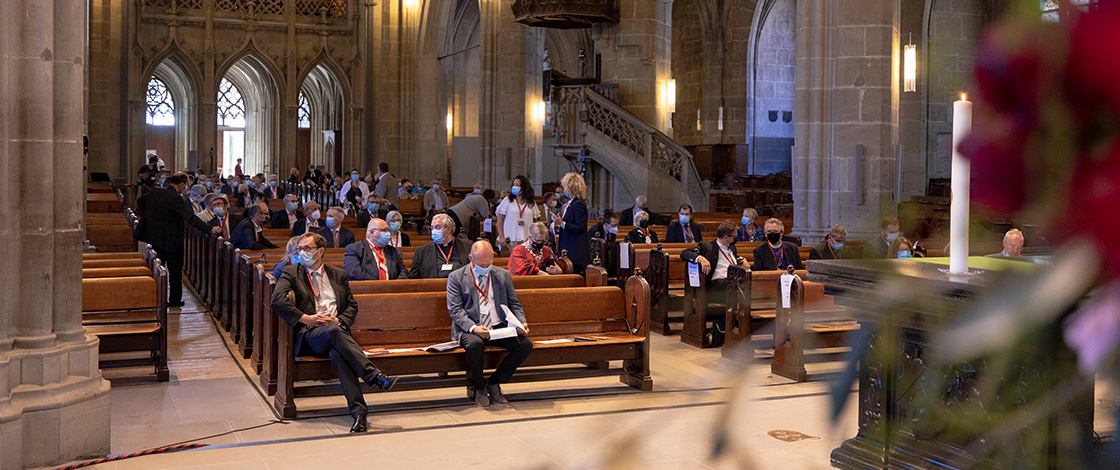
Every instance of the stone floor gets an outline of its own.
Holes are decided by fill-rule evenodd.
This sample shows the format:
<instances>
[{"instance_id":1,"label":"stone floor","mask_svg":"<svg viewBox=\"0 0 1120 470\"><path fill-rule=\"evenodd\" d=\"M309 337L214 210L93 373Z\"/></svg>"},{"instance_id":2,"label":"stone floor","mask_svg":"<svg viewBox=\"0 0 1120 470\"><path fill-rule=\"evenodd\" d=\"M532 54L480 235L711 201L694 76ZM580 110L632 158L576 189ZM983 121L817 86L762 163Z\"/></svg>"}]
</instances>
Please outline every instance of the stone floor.
<instances>
[{"instance_id":1,"label":"stone floor","mask_svg":"<svg viewBox=\"0 0 1120 470\"><path fill-rule=\"evenodd\" d=\"M609 377L503 386L512 403L484 411L469 404L460 388L367 395L372 431L366 435L348 436L349 422L341 396L301 400L300 407L322 409L314 417L280 422L244 362L228 351L229 339L194 302L190 302L170 318L170 383L143 383L115 379L112 391L112 453L123 454L178 443L204 443L208 446L197 450L138 457L95 466L102 469L223 468L297 469L351 465L357 462L397 469L455 469L480 468L555 469L641 468L649 469L770 468L829 469L829 452L856 432L854 401L833 425L830 421L826 378L841 368L838 362L809 363L810 382L800 384L769 374L769 362L739 366L721 357L719 350L701 350L681 344L678 336L653 335L652 356L655 390L642 394ZM803 440L788 443L767 434L778 429L804 434ZM1098 415L1114 415L1116 402L1098 400ZM716 437L722 435L724 453L714 457Z\"/></svg>"}]
</instances>

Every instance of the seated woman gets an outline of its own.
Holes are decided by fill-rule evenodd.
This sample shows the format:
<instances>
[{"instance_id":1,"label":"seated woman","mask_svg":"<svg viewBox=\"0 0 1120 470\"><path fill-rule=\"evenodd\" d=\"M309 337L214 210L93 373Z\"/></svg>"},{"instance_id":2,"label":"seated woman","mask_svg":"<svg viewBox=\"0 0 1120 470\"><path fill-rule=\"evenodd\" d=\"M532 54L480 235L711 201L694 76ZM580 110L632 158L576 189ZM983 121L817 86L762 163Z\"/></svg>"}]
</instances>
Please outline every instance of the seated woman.
<instances>
[{"instance_id":1,"label":"seated woman","mask_svg":"<svg viewBox=\"0 0 1120 470\"><path fill-rule=\"evenodd\" d=\"M385 220L390 226L390 230L391 236L389 245L397 248L410 246L410 240L408 235L400 231L403 221L403 215L398 211L394 210L388 212Z\"/></svg>"},{"instance_id":2,"label":"seated woman","mask_svg":"<svg viewBox=\"0 0 1120 470\"><path fill-rule=\"evenodd\" d=\"M274 278L279 279L285 267L291 264L298 264L298 260L296 258L298 257L297 248L299 237L291 237L287 243L284 254L280 261L274 266L273 271Z\"/></svg>"},{"instance_id":3,"label":"seated woman","mask_svg":"<svg viewBox=\"0 0 1120 470\"><path fill-rule=\"evenodd\" d=\"M525 242L517 245L513 248L508 265L511 276L562 274L562 272L556 264L552 251L546 244L549 232L547 226L539 221L529 227L529 235Z\"/></svg>"},{"instance_id":4,"label":"seated woman","mask_svg":"<svg viewBox=\"0 0 1120 470\"><path fill-rule=\"evenodd\" d=\"M888 259L892 259L896 258L901 259L906 259L921 255L920 253L916 253L911 242L906 237L898 236L890 245L888 249L887 256Z\"/></svg>"},{"instance_id":5,"label":"seated woman","mask_svg":"<svg viewBox=\"0 0 1120 470\"><path fill-rule=\"evenodd\" d=\"M627 241L636 244L642 244L659 243L657 234L648 229L649 221L649 212L641 211L634 215L634 223L638 226L627 234Z\"/></svg>"}]
</instances>

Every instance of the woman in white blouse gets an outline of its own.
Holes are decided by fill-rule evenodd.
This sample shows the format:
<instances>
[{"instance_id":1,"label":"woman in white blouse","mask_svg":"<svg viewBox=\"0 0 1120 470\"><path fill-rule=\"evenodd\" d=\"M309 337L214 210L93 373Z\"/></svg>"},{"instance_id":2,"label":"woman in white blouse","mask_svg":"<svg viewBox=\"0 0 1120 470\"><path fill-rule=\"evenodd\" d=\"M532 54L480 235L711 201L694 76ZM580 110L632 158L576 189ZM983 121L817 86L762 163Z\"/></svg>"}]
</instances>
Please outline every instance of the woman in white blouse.
<instances>
[{"instance_id":1,"label":"woman in white blouse","mask_svg":"<svg viewBox=\"0 0 1120 470\"><path fill-rule=\"evenodd\" d=\"M513 181L509 196L502 199L496 210L497 218L497 233L498 239L502 244L507 237L512 247L522 243L529 238L529 230L535 220L539 219L541 215L540 210L536 204L531 183L525 176L519 175Z\"/></svg>"}]
</instances>

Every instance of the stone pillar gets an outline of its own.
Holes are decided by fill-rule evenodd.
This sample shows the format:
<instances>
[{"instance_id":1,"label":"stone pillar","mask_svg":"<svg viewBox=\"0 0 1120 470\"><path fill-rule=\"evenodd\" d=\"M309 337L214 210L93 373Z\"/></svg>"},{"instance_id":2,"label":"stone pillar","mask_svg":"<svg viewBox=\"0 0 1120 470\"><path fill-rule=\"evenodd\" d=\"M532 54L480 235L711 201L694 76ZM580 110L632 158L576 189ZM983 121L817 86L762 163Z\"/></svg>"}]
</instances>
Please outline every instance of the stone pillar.
<instances>
[{"instance_id":1,"label":"stone pillar","mask_svg":"<svg viewBox=\"0 0 1120 470\"><path fill-rule=\"evenodd\" d=\"M109 386L98 371L97 338L86 336L81 326L81 260L84 204L81 136L85 127L84 68L86 64L87 3L67 0L11 0L0 3L0 176L0 207L9 223L0 225L7 255L0 257L0 271L9 274L0 285L0 359L0 460L5 468L51 466L79 458L105 455L109 450L110 421Z\"/></svg>"},{"instance_id":2,"label":"stone pillar","mask_svg":"<svg viewBox=\"0 0 1120 470\"><path fill-rule=\"evenodd\" d=\"M866 239L877 235L880 216L893 214L896 206L893 196L898 129L899 79L899 16L897 0L806 0L797 2L795 129L793 179L795 207L793 230L807 242L823 239L832 223L845 225L851 239Z\"/></svg>"}]
</instances>

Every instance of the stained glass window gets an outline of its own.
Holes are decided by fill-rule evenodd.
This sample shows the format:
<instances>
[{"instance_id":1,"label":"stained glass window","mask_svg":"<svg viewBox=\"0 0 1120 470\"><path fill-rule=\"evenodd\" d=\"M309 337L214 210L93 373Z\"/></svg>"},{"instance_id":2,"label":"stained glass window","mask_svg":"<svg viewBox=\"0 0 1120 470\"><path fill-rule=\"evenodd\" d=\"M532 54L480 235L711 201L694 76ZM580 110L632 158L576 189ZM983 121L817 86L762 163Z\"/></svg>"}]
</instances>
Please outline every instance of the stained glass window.
<instances>
[{"instance_id":1,"label":"stained glass window","mask_svg":"<svg viewBox=\"0 0 1120 470\"><path fill-rule=\"evenodd\" d=\"M1042 20L1056 22L1060 21L1059 11L1060 9L1060 2L1056 0L1040 0L1040 7L1042 18ZM1090 4L1094 3L1098 0L1070 0L1070 3L1082 10L1086 10Z\"/></svg>"},{"instance_id":2,"label":"stained glass window","mask_svg":"<svg viewBox=\"0 0 1120 470\"><path fill-rule=\"evenodd\" d=\"M542 66L543 64L543 70L550 70L552 67L550 55L549 51L547 48L544 50Z\"/></svg>"},{"instance_id":3,"label":"stained glass window","mask_svg":"<svg viewBox=\"0 0 1120 470\"><path fill-rule=\"evenodd\" d=\"M297 128L310 128L310 109L309 104L303 92L300 92L298 98L298 121Z\"/></svg>"},{"instance_id":4,"label":"stained glass window","mask_svg":"<svg viewBox=\"0 0 1120 470\"><path fill-rule=\"evenodd\" d=\"M240 128L244 128L246 124L245 117L245 107L243 98L237 87L227 80L224 77L220 83L217 105L218 109L217 124L221 126Z\"/></svg>"},{"instance_id":5,"label":"stained glass window","mask_svg":"<svg viewBox=\"0 0 1120 470\"><path fill-rule=\"evenodd\" d=\"M163 126L173 126L175 123L175 107L173 99L165 84L157 78L152 77L148 84L146 96L147 107L146 118L146 123L150 125Z\"/></svg>"}]
</instances>

